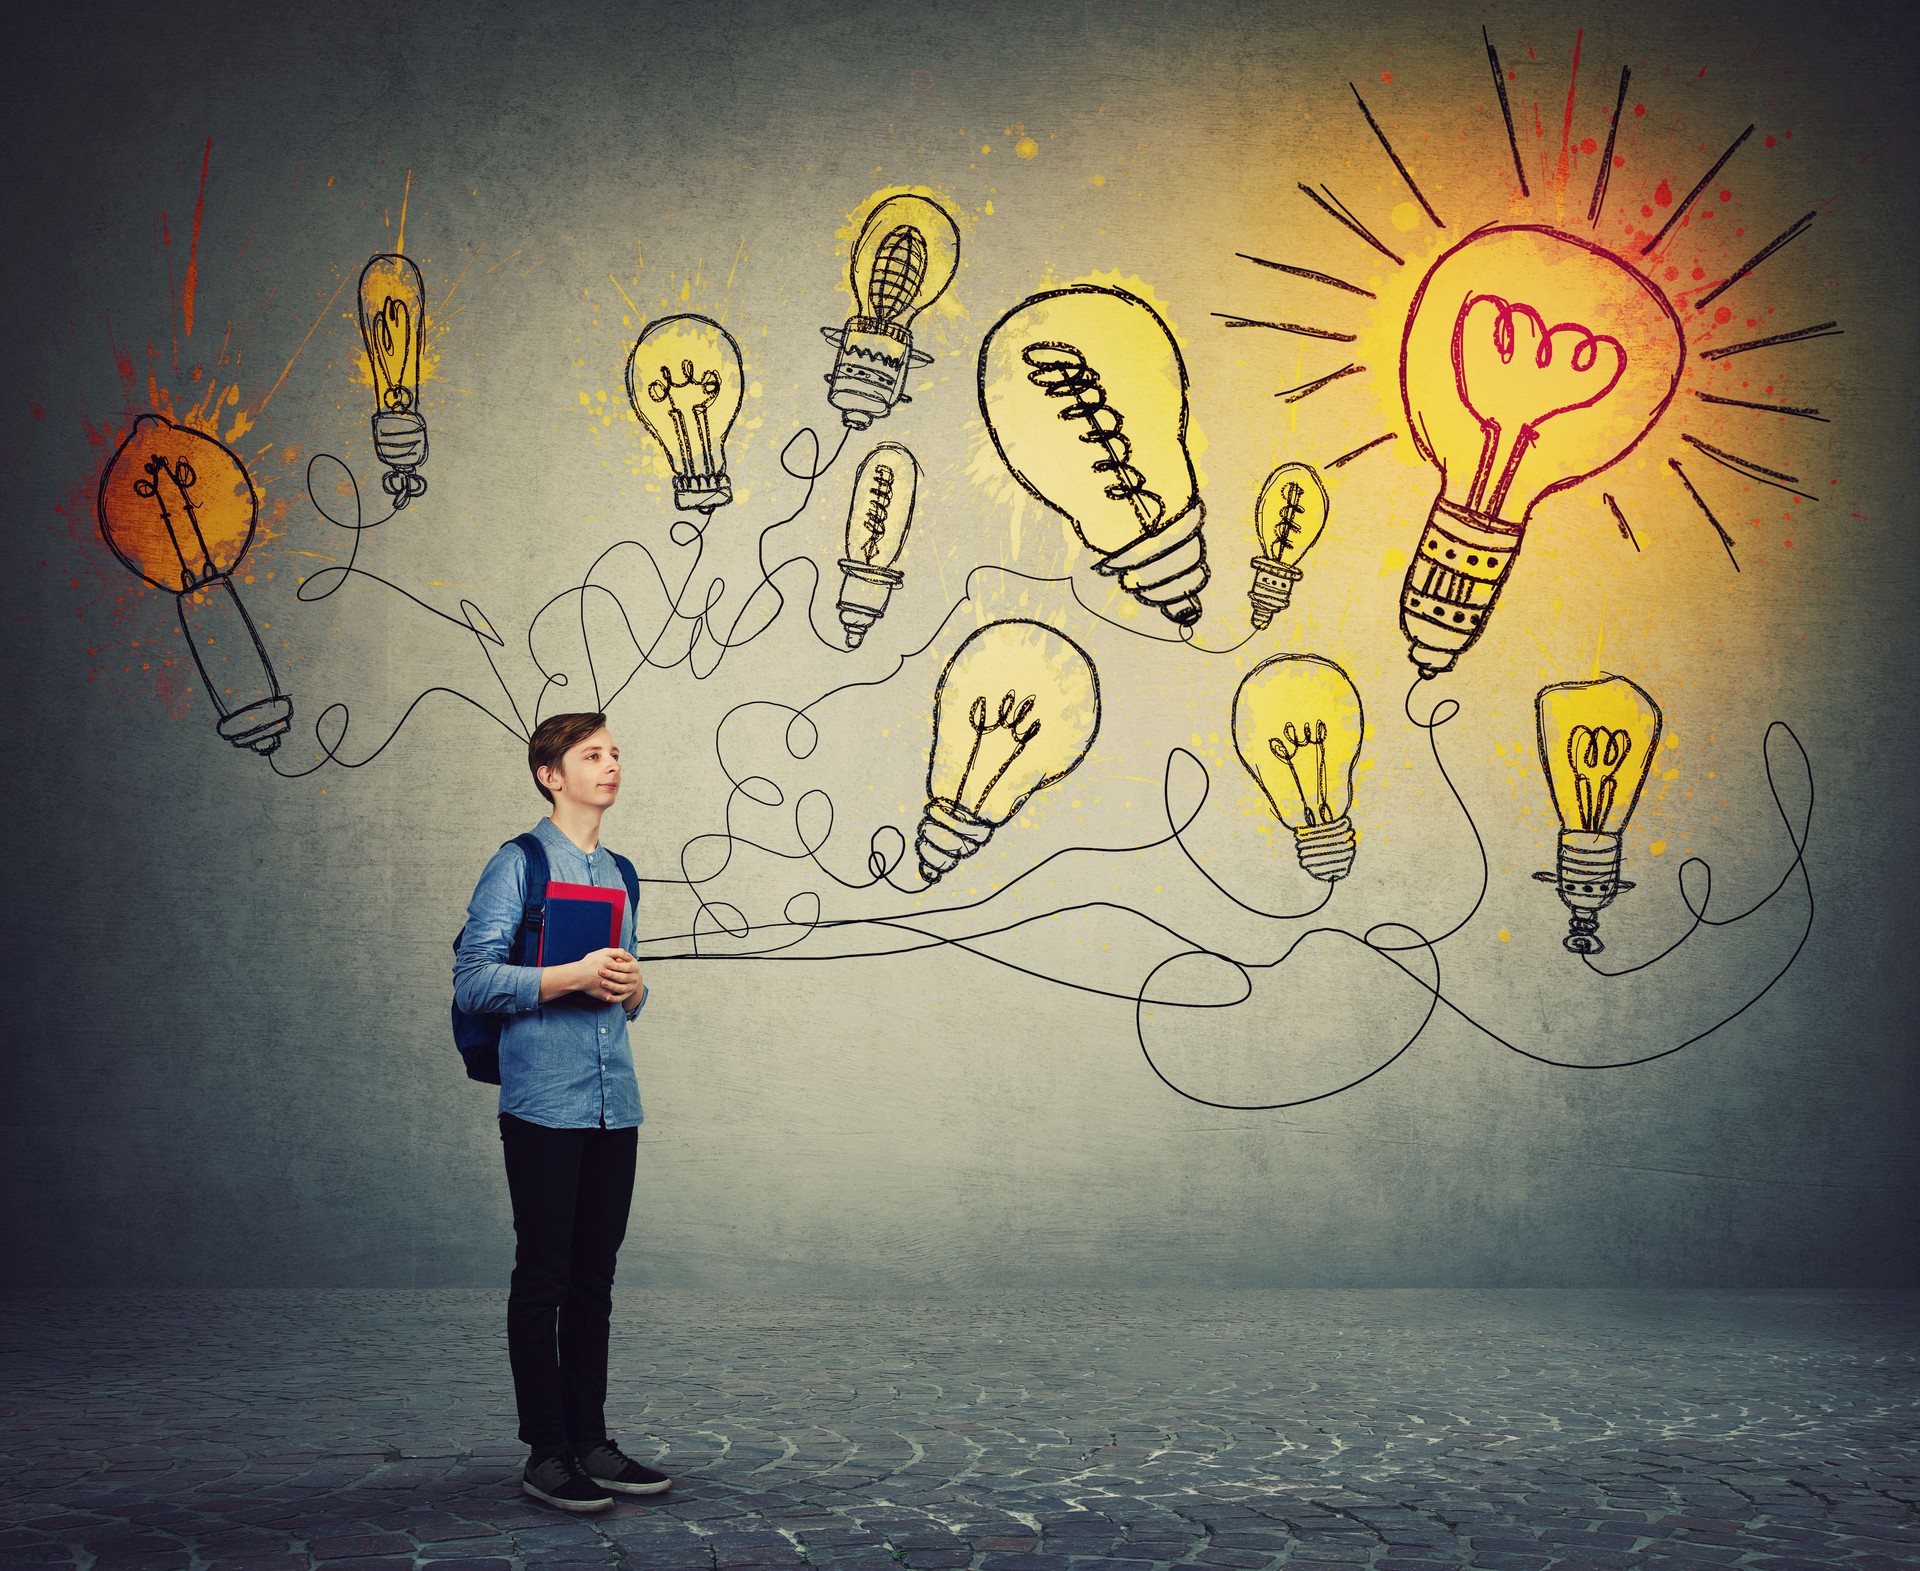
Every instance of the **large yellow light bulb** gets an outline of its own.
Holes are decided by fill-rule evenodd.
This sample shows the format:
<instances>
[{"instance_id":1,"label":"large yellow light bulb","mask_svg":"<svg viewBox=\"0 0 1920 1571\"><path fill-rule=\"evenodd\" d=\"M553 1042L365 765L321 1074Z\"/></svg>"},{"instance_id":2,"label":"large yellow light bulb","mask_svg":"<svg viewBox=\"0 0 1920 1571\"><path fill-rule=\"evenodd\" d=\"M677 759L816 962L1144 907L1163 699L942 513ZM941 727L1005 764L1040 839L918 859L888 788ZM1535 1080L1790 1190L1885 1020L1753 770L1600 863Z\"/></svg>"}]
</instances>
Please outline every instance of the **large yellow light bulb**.
<instances>
[{"instance_id":1,"label":"large yellow light bulb","mask_svg":"<svg viewBox=\"0 0 1920 1571\"><path fill-rule=\"evenodd\" d=\"M140 417L103 472L97 496L97 515L103 538L123 564L148 583L173 593L182 630L218 719L218 733L235 746L269 755L291 725L292 703L281 691L264 645L231 580L252 540L258 511L258 495L243 464L233 452L206 434L150 414Z\"/></svg>"},{"instance_id":2,"label":"large yellow light bulb","mask_svg":"<svg viewBox=\"0 0 1920 1571\"><path fill-rule=\"evenodd\" d=\"M856 312L841 329L822 328L822 334L840 350L828 379L830 402L848 429L863 429L908 399L904 391L910 367L930 363L932 357L913 348L911 325L915 317L947 289L957 270L960 247L958 228L945 208L925 196L902 192L877 203L863 225L850 257L849 280L855 300Z\"/></svg>"},{"instance_id":3,"label":"large yellow light bulb","mask_svg":"<svg viewBox=\"0 0 1920 1571\"><path fill-rule=\"evenodd\" d=\"M1183 627L1201 617L1200 592L1209 579L1202 529L1205 514L1187 445L1187 376L1171 330L1146 302L1120 289L1082 285L1032 296L1002 318L986 335L978 362L981 406L990 436L1012 474L1030 494L1068 518L1080 539L1100 555L1093 566Z\"/></svg>"},{"instance_id":4,"label":"large yellow light bulb","mask_svg":"<svg viewBox=\"0 0 1920 1571\"><path fill-rule=\"evenodd\" d=\"M1576 953L1595 954L1604 948L1597 935L1597 913L1633 884L1620 880L1622 836L1649 773L1662 728L1662 715L1652 697L1626 678L1611 676L1599 680L1552 685L1540 691L1536 703L1541 761L1561 824L1556 871L1535 874L1536 879L1556 883L1560 897L1572 913L1565 947Z\"/></svg>"},{"instance_id":5,"label":"large yellow light bulb","mask_svg":"<svg viewBox=\"0 0 1920 1571\"><path fill-rule=\"evenodd\" d=\"M397 512L428 488L425 478L416 472L427 456L427 433L419 395L426 326L425 288L420 270L412 260L398 253L375 255L362 271L358 294L359 321L375 391L372 431L376 455L388 467L382 482Z\"/></svg>"},{"instance_id":6,"label":"large yellow light bulb","mask_svg":"<svg viewBox=\"0 0 1920 1571\"><path fill-rule=\"evenodd\" d=\"M1034 792L1064 777L1084 759L1098 732L1100 716L1099 680L1091 659L1073 640L1039 622L1013 618L981 627L963 642L943 670L934 698L934 733L929 762L927 806L915 840L921 874L931 884L987 843L996 828L1011 819Z\"/></svg>"},{"instance_id":7,"label":"large yellow light bulb","mask_svg":"<svg viewBox=\"0 0 1920 1571\"><path fill-rule=\"evenodd\" d=\"M1256 501L1255 526L1261 554L1253 559L1254 579L1249 595L1252 606L1250 623L1258 631L1269 626L1275 614L1289 606L1292 588L1304 574L1298 564L1323 533L1330 511L1330 502L1322 478L1311 466L1298 462L1279 465L1266 480Z\"/></svg>"},{"instance_id":8,"label":"large yellow light bulb","mask_svg":"<svg viewBox=\"0 0 1920 1571\"><path fill-rule=\"evenodd\" d=\"M893 589L904 583L904 573L895 567L906 541L913 515L919 468L911 452L898 444L880 443L866 456L855 477L845 535L845 555L839 564L844 576L838 607L849 650L860 646L869 628L885 613Z\"/></svg>"},{"instance_id":9,"label":"large yellow light bulb","mask_svg":"<svg viewBox=\"0 0 1920 1571\"><path fill-rule=\"evenodd\" d=\"M667 455L674 477L676 507L709 515L733 499L723 446L740 408L743 391L742 361L736 341L716 322L694 313L657 319L641 333L628 360L625 374L628 397L638 419Z\"/></svg>"},{"instance_id":10,"label":"large yellow light bulb","mask_svg":"<svg viewBox=\"0 0 1920 1571\"><path fill-rule=\"evenodd\" d=\"M1357 843L1350 817L1354 772L1364 737L1364 718L1360 697L1347 673L1332 661L1316 655L1288 654L1271 657L1249 672L1236 691L1233 706L1233 736L1241 761L1261 788L1278 820L1294 831L1299 862L1311 876L1332 883L1351 870Z\"/></svg>"},{"instance_id":11,"label":"large yellow light bulb","mask_svg":"<svg viewBox=\"0 0 1920 1571\"><path fill-rule=\"evenodd\" d=\"M1442 254L1421 282L1409 312L1400 359L1403 400L1416 448L1441 474L1441 487L1402 587L1401 626L1422 677L1444 673L1483 630L1539 501L1614 464L1637 445L1672 402L1686 354L1681 322L1665 295L1639 271L1597 245L1540 225L1483 227Z\"/></svg>"}]
</instances>

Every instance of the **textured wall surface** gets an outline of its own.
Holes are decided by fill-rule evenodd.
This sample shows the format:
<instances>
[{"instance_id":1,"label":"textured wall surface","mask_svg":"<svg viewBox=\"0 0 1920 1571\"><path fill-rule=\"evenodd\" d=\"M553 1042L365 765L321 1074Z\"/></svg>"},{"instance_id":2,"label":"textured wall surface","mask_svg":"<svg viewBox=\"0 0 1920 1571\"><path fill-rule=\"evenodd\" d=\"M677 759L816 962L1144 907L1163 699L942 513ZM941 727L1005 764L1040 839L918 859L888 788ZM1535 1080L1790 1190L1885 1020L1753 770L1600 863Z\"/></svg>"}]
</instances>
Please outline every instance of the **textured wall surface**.
<instances>
[{"instance_id":1,"label":"textured wall surface","mask_svg":"<svg viewBox=\"0 0 1920 1571\"><path fill-rule=\"evenodd\" d=\"M1 631L10 723L10 952L24 957L0 1054L7 1273L23 1285L477 1285L504 1280L511 1238L489 1094L461 1077L445 1026L451 935L492 848L534 820L516 725L605 699L629 768L606 834L649 883L641 948L654 993L634 1043L647 1114L624 1282L911 1290L925 1284L1868 1285L1914 1281L1914 66L1897 47L1901 7L1814 34L1798 9L1604 6L1551 26L1533 7L782 6L204 8L44 16L17 42L9 108ZM1425 720L1437 699L1460 712L1432 734L1408 722L1402 699L1411 680L1396 595L1438 478L1420 461L1392 375L1411 282L1452 239L1489 221L1562 225L1634 257L1744 125L1754 130L1664 244L1691 345L1674 408L1627 461L1542 506L1488 633L1452 673L1404 700ZM1192 646L1088 569L1091 552L1015 485L994 450L974 392L982 336L1023 297L1099 278L1148 296L1179 335L1214 578ZM103 547L94 495L110 454L149 410L213 433L245 461L262 498L239 588L295 707L273 759L227 746L187 659L171 596L143 585ZM1102 731L1094 751L929 894L910 857L870 888L869 849L910 841L923 804L934 682L962 637L993 619L1031 616L1071 633L1100 672ZM1561 947L1567 912L1531 874L1553 860L1556 827L1533 741L1534 694L1613 670L1657 694L1667 729L1605 916L1602 979ZM1233 754L1232 695L1257 661L1280 650L1339 660L1361 690L1369 722L1352 875L1319 907L1289 840ZM921 188L958 219L962 261L920 324L911 402L843 447L822 379L856 221L878 191ZM670 477L626 407L622 365L648 321L694 310L719 319L745 356L746 401L728 447L735 499L705 527L674 533ZM401 249L420 263L429 321L427 493L360 541L356 576L312 576L349 562L350 471L370 522L383 514L354 284L372 254ZM876 438L905 442L924 470L906 573L886 616L857 653L839 649L835 599L853 469ZM1270 631L1246 641L1252 503L1277 463L1312 461L1328 476L1333 522ZM1806 211L1813 224L1716 303L1695 301ZM1587 218L1622 64L1631 68L1608 199ZM1353 236L1298 189L1325 183L1405 264ZM1447 229L1436 229L1353 103L1356 84ZM1842 333L1717 359L1705 352L1828 322ZM1480 31L1508 75L1523 200ZM1716 921L1782 887L1749 921L1692 925L1677 869ZM1243 254L1342 277L1373 298L1254 265ZM1275 397L1352 362L1362 373L1295 401ZM1711 403L1698 393L1819 411L1819 420ZM1240 1112L1179 1097L1149 1066L1209 1103L1299 1105Z\"/></svg>"}]
</instances>

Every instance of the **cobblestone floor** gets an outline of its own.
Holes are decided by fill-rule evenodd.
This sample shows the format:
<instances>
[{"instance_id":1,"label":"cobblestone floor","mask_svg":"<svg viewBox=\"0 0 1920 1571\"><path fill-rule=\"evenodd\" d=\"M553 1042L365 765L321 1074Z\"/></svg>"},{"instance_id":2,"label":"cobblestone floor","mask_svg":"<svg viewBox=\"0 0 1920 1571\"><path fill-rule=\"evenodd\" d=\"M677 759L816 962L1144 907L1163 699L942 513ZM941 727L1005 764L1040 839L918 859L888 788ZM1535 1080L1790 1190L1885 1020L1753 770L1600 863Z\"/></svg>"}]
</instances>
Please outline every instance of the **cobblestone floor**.
<instances>
[{"instance_id":1,"label":"cobblestone floor","mask_svg":"<svg viewBox=\"0 0 1920 1571\"><path fill-rule=\"evenodd\" d=\"M870 1303L748 1300L630 1290L617 1303L611 1426L630 1451L673 1472L673 1493L585 1519L564 1517L522 1496L497 1292L338 1292L0 1298L0 1565L81 1571L522 1571L526 1568L908 1567L1038 1571L1167 1565L1422 1568L1920 1566L1915 1509L1920 1295L1819 1293L1257 1292Z\"/></svg>"}]
</instances>

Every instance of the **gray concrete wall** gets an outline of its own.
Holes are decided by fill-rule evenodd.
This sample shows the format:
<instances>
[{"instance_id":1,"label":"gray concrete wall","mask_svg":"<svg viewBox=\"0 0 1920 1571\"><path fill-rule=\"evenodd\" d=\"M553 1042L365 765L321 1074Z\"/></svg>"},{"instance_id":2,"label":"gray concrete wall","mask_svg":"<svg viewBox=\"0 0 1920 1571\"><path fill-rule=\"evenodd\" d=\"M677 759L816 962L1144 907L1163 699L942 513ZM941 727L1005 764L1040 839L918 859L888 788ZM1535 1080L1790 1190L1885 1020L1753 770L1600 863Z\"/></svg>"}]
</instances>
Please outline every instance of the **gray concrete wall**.
<instances>
[{"instance_id":1,"label":"gray concrete wall","mask_svg":"<svg viewBox=\"0 0 1920 1571\"><path fill-rule=\"evenodd\" d=\"M724 578L711 623L730 627L758 579L756 550L786 597L777 622L698 680L687 664L644 670L611 701L630 782L606 838L647 877L651 1001L635 1038L646 1120L624 1281L872 1289L940 1284L1863 1284L1913 1281L1914 95L1895 6L1838 37L1770 7L1736 32L1706 7L1609 7L1582 35L1572 172L1554 207L1573 28L1521 7L254 7L44 17L17 48L5 257L8 947L20 957L0 1087L8 1278L21 1286L478 1284L502 1281L511 1249L489 1094L461 1078L446 1028L449 943L479 865L538 807L509 729L592 694L578 616L540 622L540 655L571 686L546 695L526 638L542 606L629 539L702 604ZM985 329L1024 294L1099 274L1150 290L1183 341L1215 577L1196 642L1221 651L1244 635L1252 504L1261 477L1286 458L1322 463L1401 423L1390 363L1410 269L1395 269L1334 227L1295 186L1324 181L1413 260L1440 243L1354 111L1357 82L1454 234L1520 213L1579 229L1622 62L1634 68L1614 221L1595 233L1625 246L1628 193L1669 175L1680 194L1745 124L1731 196L1675 258L1735 262L1810 208L1813 227L1727 301L1762 324L1745 337L1838 320L1846 335L1745 358L1737 396L1818 407L1830 421L1744 419L1682 397L1607 486L1629 514L1637 551L1603 510L1597 481L1540 513L1493 628L1456 674L1414 696L1462 706L1437 743L1483 842L1402 712L1399 578L1437 478L1404 437L1333 474L1334 518L1294 607L1238 653L1205 656L1137 636L1161 630L1109 597L1060 519L1017 493L986 440L973 366ZM136 414L202 411L246 462L264 497L243 591L297 707L280 777L216 736L166 595L143 587L104 550L93 495L107 454ZM1085 764L932 896L851 887L865 882L869 836L913 835L940 664L981 619L1036 615L1070 630L1099 666L1101 737ZM1566 913L1528 874L1552 864L1554 823L1530 737L1540 685L1617 670L1662 700L1674 746L1627 837L1636 888L1604 916L1605 960L1654 957L1689 925L1678 864L1713 866L1710 916L1770 905L1627 978L1592 978L1559 945ZM801 427L837 433L817 328L844 320L847 229L875 191L931 187L957 211L964 265L922 333L913 404L854 439L805 505L781 450ZM1234 686L1279 649L1337 658L1355 676L1371 721L1355 874L1311 921L1311 884L1232 754ZM314 513L302 476L315 453L338 454L376 498L353 282L367 257L403 242L428 277L430 491L369 537L354 581L301 604L302 577L345 560L348 538ZM737 500L713 518L702 555L674 543L663 467L624 407L621 366L652 317L682 309L718 316L741 342L752 387L729 449ZM851 470L873 437L908 443L925 469L906 585L858 655L808 631L833 630ZM687 641L636 546L587 601L596 672L615 684L635 662L613 595L663 660ZM1075 853L956 916L1064 847L1165 840L1169 752L1205 766L1211 795L1178 849ZM1807 873L1818 914L1791 968L1730 1024L1635 1069L1550 1068L1658 1054L1741 1010L1797 952L1809 906L1762 759L1796 822L1808 793L1790 727L1812 763ZM1353 934L1411 923L1432 938L1446 1006L1401 1057L1430 999ZM1337 367L1351 346L1227 328L1212 313L1355 331L1370 372L1292 406L1274 393ZM1478 29L1501 45L1537 201L1511 205L1511 165ZM481 607L503 639L496 678L479 643L402 596ZM1794 474L1817 503L1713 465L1681 431ZM1201 946L1257 966L1235 1010L1173 1006L1238 996L1238 977L1154 965ZM1240 251L1377 284L1373 305L1257 268ZM805 891L841 926L775 957ZM1667 466L1678 456L1733 538L1740 572ZM743 941L720 934L685 879L757 924ZM1217 1103L1301 1102L1269 1113L1180 1098L1152 1070ZM1175 810L1197 798L1195 765L1172 761Z\"/></svg>"}]
</instances>

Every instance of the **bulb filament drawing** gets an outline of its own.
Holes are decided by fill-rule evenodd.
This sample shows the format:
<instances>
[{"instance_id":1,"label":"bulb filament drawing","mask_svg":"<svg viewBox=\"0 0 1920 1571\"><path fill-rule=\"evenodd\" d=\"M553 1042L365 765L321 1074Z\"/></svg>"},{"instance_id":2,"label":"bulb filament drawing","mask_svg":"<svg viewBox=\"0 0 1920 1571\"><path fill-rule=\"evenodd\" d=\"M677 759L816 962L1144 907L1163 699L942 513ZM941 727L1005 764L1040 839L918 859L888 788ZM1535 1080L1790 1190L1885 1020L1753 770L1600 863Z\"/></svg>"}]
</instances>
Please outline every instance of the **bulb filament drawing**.
<instances>
[{"instance_id":1,"label":"bulb filament drawing","mask_svg":"<svg viewBox=\"0 0 1920 1571\"><path fill-rule=\"evenodd\" d=\"M844 576L837 606L849 649L859 648L871 626L885 613L893 590L904 582L904 574L896 565L905 545L912 520L919 470L912 453L898 444L881 443L868 454L856 475L845 534L845 556L838 562Z\"/></svg>"},{"instance_id":2,"label":"bulb filament drawing","mask_svg":"<svg viewBox=\"0 0 1920 1571\"><path fill-rule=\"evenodd\" d=\"M1329 805L1327 791L1326 749L1328 733L1324 720L1307 722L1297 727L1292 721L1282 725L1282 736L1268 738L1269 750L1284 763L1293 781L1295 792L1306 804L1309 821L1318 824L1331 823L1335 815ZM1311 747L1315 753L1315 772L1313 792L1309 796L1295 761L1300 752Z\"/></svg>"},{"instance_id":3,"label":"bulb filament drawing","mask_svg":"<svg viewBox=\"0 0 1920 1571\"><path fill-rule=\"evenodd\" d=\"M655 404L665 405L680 462L674 467L691 475L712 475L719 469L707 414L720 392L720 375L712 368L697 374L690 358L681 360L678 380L669 366L661 365L658 377L647 383L647 397Z\"/></svg>"},{"instance_id":4,"label":"bulb filament drawing","mask_svg":"<svg viewBox=\"0 0 1920 1571\"><path fill-rule=\"evenodd\" d=\"M1090 460L1094 473L1105 477L1104 494L1111 499L1129 504L1143 532L1159 530L1165 518L1165 500L1146 488L1144 475L1129 462L1133 446L1123 432L1124 417L1108 403L1105 387L1081 351L1065 343L1044 342L1026 346L1021 355L1030 368L1028 378L1050 398L1072 400L1058 411L1060 421L1084 423L1087 430L1075 433L1078 441L1099 447L1101 456Z\"/></svg>"}]
</instances>

